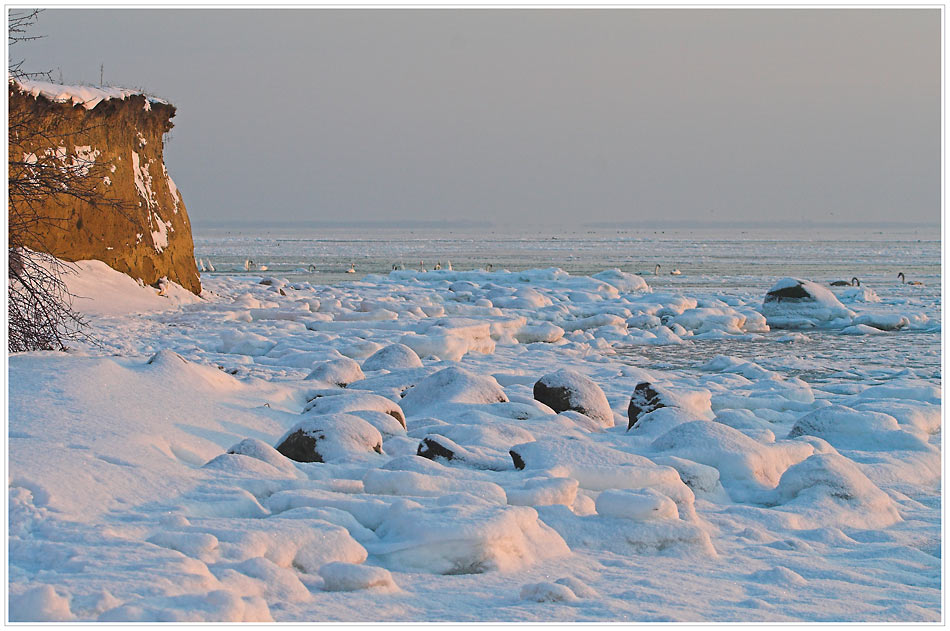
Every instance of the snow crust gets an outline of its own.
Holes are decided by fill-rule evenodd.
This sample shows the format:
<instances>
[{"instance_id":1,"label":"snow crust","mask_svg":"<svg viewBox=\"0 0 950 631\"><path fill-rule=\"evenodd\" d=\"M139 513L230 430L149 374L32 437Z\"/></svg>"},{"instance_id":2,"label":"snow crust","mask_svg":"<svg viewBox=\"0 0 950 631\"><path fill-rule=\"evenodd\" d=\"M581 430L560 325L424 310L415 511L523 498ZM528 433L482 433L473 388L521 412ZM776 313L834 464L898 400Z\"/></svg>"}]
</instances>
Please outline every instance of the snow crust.
<instances>
[{"instance_id":1,"label":"snow crust","mask_svg":"<svg viewBox=\"0 0 950 631\"><path fill-rule=\"evenodd\" d=\"M138 90L115 87L97 87L78 85L65 85L33 80L17 79L11 78L10 82L18 91L29 94L36 98L41 96L51 101L63 103L69 102L75 105L80 105L87 109L92 109L101 102L113 99L124 100L133 96L142 96L146 98L146 103L154 103L167 104L167 102Z\"/></svg>"}]
</instances>

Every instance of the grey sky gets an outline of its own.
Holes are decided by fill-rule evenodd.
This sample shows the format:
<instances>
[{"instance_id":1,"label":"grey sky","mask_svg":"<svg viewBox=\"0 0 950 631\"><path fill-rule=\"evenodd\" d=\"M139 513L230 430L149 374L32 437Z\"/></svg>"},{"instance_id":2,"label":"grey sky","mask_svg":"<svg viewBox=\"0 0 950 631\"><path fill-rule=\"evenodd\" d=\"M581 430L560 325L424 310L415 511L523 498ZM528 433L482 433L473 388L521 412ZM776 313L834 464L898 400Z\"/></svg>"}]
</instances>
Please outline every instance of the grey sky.
<instances>
[{"instance_id":1,"label":"grey sky","mask_svg":"<svg viewBox=\"0 0 950 631\"><path fill-rule=\"evenodd\" d=\"M10 55L69 83L98 83L101 62L107 84L144 88L179 107L165 159L196 226L240 220L330 221L463 219L548 224L596 222L693 221L885 221L940 222L940 13L938 9L578 10L385 10L371 9L216 10L68 9L42 12L35 31L48 37L12 48Z\"/></svg>"}]
</instances>

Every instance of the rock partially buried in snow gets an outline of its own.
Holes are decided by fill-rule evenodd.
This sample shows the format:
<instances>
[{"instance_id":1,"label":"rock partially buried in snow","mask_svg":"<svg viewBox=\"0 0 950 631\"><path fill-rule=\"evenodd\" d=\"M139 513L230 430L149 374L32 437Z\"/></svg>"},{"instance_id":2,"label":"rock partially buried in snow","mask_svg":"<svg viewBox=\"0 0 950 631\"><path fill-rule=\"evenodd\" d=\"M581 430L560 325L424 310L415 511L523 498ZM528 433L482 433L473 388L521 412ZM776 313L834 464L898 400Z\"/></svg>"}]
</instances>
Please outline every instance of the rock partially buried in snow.
<instances>
[{"instance_id":1,"label":"rock partially buried in snow","mask_svg":"<svg viewBox=\"0 0 950 631\"><path fill-rule=\"evenodd\" d=\"M389 571L384 568L364 565L340 562L334 562L322 566L317 573L324 579L324 591L353 591L367 589L376 589L384 591L394 591L398 589Z\"/></svg>"},{"instance_id":2,"label":"rock partially buried in snow","mask_svg":"<svg viewBox=\"0 0 950 631\"><path fill-rule=\"evenodd\" d=\"M659 392L653 385L648 382L641 382L636 385L628 406L628 430L634 427L642 416L655 410L666 406L661 397Z\"/></svg>"},{"instance_id":3,"label":"rock partially buried in snow","mask_svg":"<svg viewBox=\"0 0 950 631\"><path fill-rule=\"evenodd\" d=\"M423 364L417 353L404 344L397 343L385 347L377 351L364 360L362 367L364 371L388 370L390 371L421 367Z\"/></svg>"},{"instance_id":4,"label":"rock partially buried in snow","mask_svg":"<svg viewBox=\"0 0 950 631\"><path fill-rule=\"evenodd\" d=\"M340 357L328 361L315 367L305 379L312 380L316 380L339 386L344 387L352 383L363 379L364 375L358 362L352 359L345 357Z\"/></svg>"},{"instance_id":5,"label":"rock partially buried in snow","mask_svg":"<svg viewBox=\"0 0 950 631\"><path fill-rule=\"evenodd\" d=\"M298 423L281 438L276 448L284 456L298 462L322 462L345 461L373 452L382 454L382 437L379 431L369 423L359 417L349 414L333 414L309 417Z\"/></svg>"},{"instance_id":6,"label":"rock partially buried in snow","mask_svg":"<svg viewBox=\"0 0 950 631\"><path fill-rule=\"evenodd\" d=\"M807 280L791 278L782 278L770 289L764 298L762 312L766 317L769 326L776 328L787 328L842 327L850 325L855 313L844 306L828 288Z\"/></svg>"},{"instance_id":7,"label":"rock partially buried in snow","mask_svg":"<svg viewBox=\"0 0 950 631\"><path fill-rule=\"evenodd\" d=\"M579 412L596 421L604 427L614 427L613 413L601 388L590 378L576 371L568 369L562 369L545 375L535 383L533 391L535 400L545 404L558 413L568 410Z\"/></svg>"},{"instance_id":8,"label":"rock partially buried in snow","mask_svg":"<svg viewBox=\"0 0 950 631\"><path fill-rule=\"evenodd\" d=\"M636 427L640 427L642 419L652 413L664 408L674 408L684 419L699 420L711 420L713 416L711 405L711 395L707 390L684 391L674 391L669 388L648 382L640 382L635 387L627 408L628 420L628 431Z\"/></svg>"}]
</instances>

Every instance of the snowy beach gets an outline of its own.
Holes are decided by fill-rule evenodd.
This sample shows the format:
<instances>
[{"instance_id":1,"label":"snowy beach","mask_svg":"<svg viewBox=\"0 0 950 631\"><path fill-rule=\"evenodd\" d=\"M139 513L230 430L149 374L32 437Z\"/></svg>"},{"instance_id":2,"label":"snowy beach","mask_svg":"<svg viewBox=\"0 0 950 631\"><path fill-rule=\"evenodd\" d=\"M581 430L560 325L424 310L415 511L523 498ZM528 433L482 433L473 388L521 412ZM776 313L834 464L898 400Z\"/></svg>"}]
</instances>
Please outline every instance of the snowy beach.
<instances>
[{"instance_id":1,"label":"snowy beach","mask_svg":"<svg viewBox=\"0 0 950 631\"><path fill-rule=\"evenodd\" d=\"M217 269L202 274L202 297L171 287L165 297L98 262L81 262L67 280L98 344L80 344L69 353L18 353L9 359L9 588L11 621L507 621L690 622L941 621L941 349L940 244L938 230L844 235L755 231L750 234L598 230L570 235L433 230L420 234L340 230L317 236L229 231L195 232L196 256ZM770 292L807 293L805 299L766 299ZM830 286L856 275L861 285Z\"/></svg>"}]
</instances>

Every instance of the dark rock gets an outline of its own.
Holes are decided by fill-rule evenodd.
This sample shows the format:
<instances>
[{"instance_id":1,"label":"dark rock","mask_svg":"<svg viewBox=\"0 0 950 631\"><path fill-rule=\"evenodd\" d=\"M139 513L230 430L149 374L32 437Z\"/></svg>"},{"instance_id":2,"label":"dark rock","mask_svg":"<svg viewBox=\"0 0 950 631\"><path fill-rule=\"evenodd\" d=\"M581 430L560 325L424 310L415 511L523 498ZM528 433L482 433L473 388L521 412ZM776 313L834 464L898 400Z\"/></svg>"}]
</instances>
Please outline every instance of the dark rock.
<instances>
[{"instance_id":1,"label":"dark rock","mask_svg":"<svg viewBox=\"0 0 950 631\"><path fill-rule=\"evenodd\" d=\"M514 450L510 450L509 453L511 455L515 468L522 471L525 467L525 462L521 455Z\"/></svg>"},{"instance_id":2,"label":"dark rock","mask_svg":"<svg viewBox=\"0 0 950 631\"><path fill-rule=\"evenodd\" d=\"M533 390L534 399L548 406L557 413L573 410L585 415L606 427L613 427L613 413L603 392L597 384L587 376L569 369L562 369L544 376L535 383Z\"/></svg>"},{"instance_id":3,"label":"dark rock","mask_svg":"<svg viewBox=\"0 0 950 631\"><path fill-rule=\"evenodd\" d=\"M666 407L665 403L661 399L661 394L657 391L653 385L648 382L641 382L636 385L628 406L628 425L627 430L633 428L642 416L659 408Z\"/></svg>"},{"instance_id":4,"label":"dark rock","mask_svg":"<svg viewBox=\"0 0 950 631\"><path fill-rule=\"evenodd\" d=\"M766 295L765 302L779 302L785 300L799 301L803 300L814 300L815 298L804 288L803 284L800 280L798 284L770 291Z\"/></svg>"},{"instance_id":5,"label":"dark rock","mask_svg":"<svg viewBox=\"0 0 950 631\"><path fill-rule=\"evenodd\" d=\"M437 437L427 436L420 443L417 450L417 455L432 460L439 458L451 461L455 456L455 452L437 441Z\"/></svg>"},{"instance_id":6,"label":"dark rock","mask_svg":"<svg viewBox=\"0 0 950 631\"><path fill-rule=\"evenodd\" d=\"M323 463L322 457L317 450L317 440L325 438L322 436L312 436L302 430L297 430L289 435L286 439L277 446L276 450L289 459L299 462L314 462Z\"/></svg>"}]
</instances>

